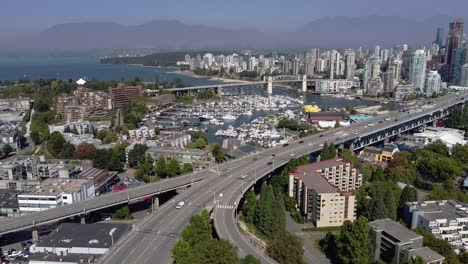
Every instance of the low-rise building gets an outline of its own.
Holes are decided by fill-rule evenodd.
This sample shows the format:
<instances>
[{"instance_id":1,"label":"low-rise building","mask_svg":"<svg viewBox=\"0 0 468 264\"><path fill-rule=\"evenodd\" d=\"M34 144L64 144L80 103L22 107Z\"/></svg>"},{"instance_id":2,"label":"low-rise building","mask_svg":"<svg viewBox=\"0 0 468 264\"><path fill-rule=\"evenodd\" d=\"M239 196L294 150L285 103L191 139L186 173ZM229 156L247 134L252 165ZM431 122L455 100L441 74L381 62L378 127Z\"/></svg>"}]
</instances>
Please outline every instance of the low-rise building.
<instances>
[{"instance_id":1,"label":"low-rise building","mask_svg":"<svg viewBox=\"0 0 468 264\"><path fill-rule=\"evenodd\" d=\"M20 215L17 196L20 192L19 191L11 190L0 190L0 218L9 217L15 217Z\"/></svg>"},{"instance_id":2,"label":"low-rise building","mask_svg":"<svg viewBox=\"0 0 468 264\"><path fill-rule=\"evenodd\" d=\"M17 98L0 99L0 110L6 109L19 110L28 111L31 107L31 99L28 97L20 97L18 98Z\"/></svg>"},{"instance_id":3,"label":"low-rise building","mask_svg":"<svg viewBox=\"0 0 468 264\"><path fill-rule=\"evenodd\" d=\"M159 146L164 147L169 147L177 149L185 148L186 145L190 142L191 142L191 137L190 135L183 132L176 132L169 135L158 140Z\"/></svg>"},{"instance_id":4,"label":"low-rise building","mask_svg":"<svg viewBox=\"0 0 468 264\"><path fill-rule=\"evenodd\" d=\"M132 141L133 140L150 139L155 137L156 135L154 129L149 129L149 128L145 126L141 126L143 127L127 131L129 132L129 137Z\"/></svg>"},{"instance_id":5,"label":"low-rise building","mask_svg":"<svg viewBox=\"0 0 468 264\"><path fill-rule=\"evenodd\" d=\"M308 119L311 124L317 124L320 122L328 121L331 122L342 122L344 118L343 119L343 114L340 112L317 112L315 113L311 113L307 114L309 115Z\"/></svg>"},{"instance_id":6,"label":"low-rise building","mask_svg":"<svg viewBox=\"0 0 468 264\"><path fill-rule=\"evenodd\" d=\"M399 85L394 89L393 98L397 101L404 101L408 100L413 96L415 95L415 90L414 86L410 85Z\"/></svg>"},{"instance_id":7,"label":"low-rise building","mask_svg":"<svg viewBox=\"0 0 468 264\"><path fill-rule=\"evenodd\" d=\"M317 80L315 84L315 89L317 92L324 93L346 93L353 88L356 88L360 86L359 81L355 80L349 80L343 79L333 80L325 79L323 80Z\"/></svg>"},{"instance_id":8,"label":"low-rise building","mask_svg":"<svg viewBox=\"0 0 468 264\"><path fill-rule=\"evenodd\" d=\"M447 147L451 148L453 145L458 144L464 145L468 143L468 141L464 139L464 131L456 129L440 127L425 127L421 132L412 134L414 137L425 138L426 140L426 144L429 144L438 140L441 140Z\"/></svg>"},{"instance_id":9,"label":"low-rise building","mask_svg":"<svg viewBox=\"0 0 468 264\"><path fill-rule=\"evenodd\" d=\"M215 165L215 159L212 154L208 149L176 149L161 147L152 147L147 150L146 154L150 155L155 161L163 158L167 160L170 159L175 159L181 164L188 163L192 164L194 170L200 170L205 169L211 166Z\"/></svg>"},{"instance_id":10,"label":"low-rise building","mask_svg":"<svg viewBox=\"0 0 468 264\"><path fill-rule=\"evenodd\" d=\"M89 224L63 223L38 243L32 246L30 250L33 255L29 258L29 263L36 264L53 264L66 263L68 264L93 263L97 262L97 258L109 252L110 248L130 230L130 225L121 223Z\"/></svg>"},{"instance_id":11,"label":"low-rise building","mask_svg":"<svg viewBox=\"0 0 468 264\"><path fill-rule=\"evenodd\" d=\"M382 148L374 147L369 146L364 148L359 154L359 158L369 159L369 161L374 162L388 162L392 160L395 154L399 152L397 145L393 144L385 144Z\"/></svg>"},{"instance_id":12,"label":"low-rise building","mask_svg":"<svg viewBox=\"0 0 468 264\"><path fill-rule=\"evenodd\" d=\"M380 259L386 262L395 264L406 263L412 258L421 257L426 264L441 264L444 262L445 258L428 247L423 247L423 237L390 219L380 219L369 223L372 227L375 238L375 251L373 252L374 260L377 261Z\"/></svg>"},{"instance_id":13,"label":"low-rise building","mask_svg":"<svg viewBox=\"0 0 468 264\"><path fill-rule=\"evenodd\" d=\"M117 183L119 179L117 175L119 173L116 171L109 171L91 167L86 168L77 175L77 179L86 179L94 181L94 187L96 196L106 192L110 191L112 186Z\"/></svg>"},{"instance_id":14,"label":"low-rise building","mask_svg":"<svg viewBox=\"0 0 468 264\"><path fill-rule=\"evenodd\" d=\"M435 237L448 241L454 248L457 253L463 249L468 251L468 209L467 205L451 200L438 200L440 201L408 202L404 205L403 215L403 219L411 229L420 228L430 231Z\"/></svg>"},{"instance_id":15,"label":"low-rise building","mask_svg":"<svg viewBox=\"0 0 468 264\"><path fill-rule=\"evenodd\" d=\"M35 186L18 195L18 200L20 213L24 214L46 210L64 205L71 204L75 202L95 197L94 181L86 179L66 179L54 178L52 179L46 179Z\"/></svg>"},{"instance_id":16,"label":"low-rise building","mask_svg":"<svg viewBox=\"0 0 468 264\"><path fill-rule=\"evenodd\" d=\"M295 198L302 214L306 216L306 221L312 221L317 227L332 226L341 226L345 220L349 220L353 221L356 217L355 210L355 196L352 192L362 185L362 174L349 163L345 162L342 159L337 158L329 160L323 161L297 167L297 170L289 175L289 196Z\"/></svg>"}]
</instances>

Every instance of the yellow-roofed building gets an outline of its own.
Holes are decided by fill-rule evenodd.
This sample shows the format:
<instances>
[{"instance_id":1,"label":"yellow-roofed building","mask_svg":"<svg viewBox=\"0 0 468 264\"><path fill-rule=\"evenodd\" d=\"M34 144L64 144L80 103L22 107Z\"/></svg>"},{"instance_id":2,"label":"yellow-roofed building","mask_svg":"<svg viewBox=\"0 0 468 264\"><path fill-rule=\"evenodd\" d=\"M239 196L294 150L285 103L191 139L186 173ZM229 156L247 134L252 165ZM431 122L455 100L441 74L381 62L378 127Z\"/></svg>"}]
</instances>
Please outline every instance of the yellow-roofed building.
<instances>
[{"instance_id":1,"label":"yellow-roofed building","mask_svg":"<svg viewBox=\"0 0 468 264\"><path fill-rule=\"evenodd\" d=\"M306 113L314 113L319 112L322 110L316 105L306 105L303 107L303 111Z\"/></svg>"}]
</instances>

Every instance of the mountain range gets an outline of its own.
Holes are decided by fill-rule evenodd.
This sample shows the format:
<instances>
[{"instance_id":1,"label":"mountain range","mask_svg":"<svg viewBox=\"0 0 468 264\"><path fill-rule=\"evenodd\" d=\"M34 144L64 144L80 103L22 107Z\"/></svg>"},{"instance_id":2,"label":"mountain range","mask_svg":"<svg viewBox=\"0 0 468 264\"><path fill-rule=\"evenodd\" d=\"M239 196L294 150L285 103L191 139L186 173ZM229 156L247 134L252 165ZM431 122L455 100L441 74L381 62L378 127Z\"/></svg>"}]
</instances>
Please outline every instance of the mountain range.
<instances>
[{"instance_id":1,"label":"mountain range","mask_svg":"<svg viewBox=\"0 0 468 264\"><path fill-rule=\"evenodd\" d=\"M71 50L131 48L143 48L148 47L169 50L198 49L216 48L221 49L234 48L288 48L317 47L338 48L379 45L386 46L405 43L412 45L429 45L434 39L437 26L447 28L449 23L453 18L446 16L438 16L423 20L416 20L394 16L374 16L356 17L327 17L315 20L289 32L265 32L253 29L228 29L212 26L187 24L174 20L156 20L133 26L127 26L116 23L104 22L91 22L58 24L31 37L10 41L5 41L0 44L0 48L7 49L58 49Z\"/></svg>"}]
</instances>

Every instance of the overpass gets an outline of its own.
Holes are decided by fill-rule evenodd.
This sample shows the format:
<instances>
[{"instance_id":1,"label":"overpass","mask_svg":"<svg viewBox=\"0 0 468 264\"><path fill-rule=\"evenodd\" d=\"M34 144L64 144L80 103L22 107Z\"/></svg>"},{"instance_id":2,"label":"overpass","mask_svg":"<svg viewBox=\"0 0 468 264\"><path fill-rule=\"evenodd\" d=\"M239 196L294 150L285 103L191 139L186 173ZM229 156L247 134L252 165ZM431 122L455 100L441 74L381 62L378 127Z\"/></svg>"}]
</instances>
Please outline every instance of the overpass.
<instances>
[{"instance_id":1,"label":"overpass","mask_svg":"<svg viewBox=\"0 0 468 264\"><path fill-rule=\"evenodd\" d=\"M28 214L13 218L5 218L0 220L0 235L30 228L37 226L54 222L71 217L78 216L82 216L90 212L137 200L169 191L190 186L200 181L216 175L215 171L207 170L208 171L199 172L170 179L166 179L156 183L147 184L119 192L106 194L94 198L47 210Z\"/></svg>"},{"instance_id":2,"label":"overpass","mask_svg":"<svg viewBox=\"0 0 468 264\"><path fill-rule=\"evenodd\" d=\"M313 135L290 143L286 146L271 148L243 158L234 160L220 167L219 174L192 187L169 202L163 205L157 213L149 216L136 226L127 237L112 248L110 252L101 259L99 263L153 263L157 259L159 263L172 263L170 250L177 241L183 229L188 223L191 216L198 213L205 208L213 211L214 225L219 237L228 240L238 248L241 256L251 254L258 258L264 263L275 263L260 250L252 245L248 237L238 229L236 214L239 204L245 192L259 180L285 164L292 158L321 152L321 146L325 141L339 145L348 146L353 146L358 149L423 125L424 120L431 122L448 114L450 107L466 103L468 98L468 92L461 95L451 95L440 98L436 106L424 112L413 114L406 112L396 112L380 116L370 121L355 123L348 127L342 127L325 134ZM313 255L306 251L305 256L308 263L320 263ZM175 204L179 201L185 201L186 205L182 209L175 210ZM243 174L248 176L242 179Z\"/></svg>"}]
</instances>

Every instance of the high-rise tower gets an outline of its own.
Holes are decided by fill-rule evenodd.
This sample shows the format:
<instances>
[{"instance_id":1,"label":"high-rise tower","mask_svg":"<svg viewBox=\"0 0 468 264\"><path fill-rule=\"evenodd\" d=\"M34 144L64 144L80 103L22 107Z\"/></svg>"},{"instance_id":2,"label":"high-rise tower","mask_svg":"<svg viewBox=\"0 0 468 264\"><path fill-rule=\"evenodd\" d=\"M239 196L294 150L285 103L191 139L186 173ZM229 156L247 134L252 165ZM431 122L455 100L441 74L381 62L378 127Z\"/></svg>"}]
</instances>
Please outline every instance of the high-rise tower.
<instances>
[{"instance_id":1,"label":"high-rise tower","mask_svg":"<svg viewBox=\"0 0 468 264\"><path fill-rule=\"evenodd\" d=\"M447 36L445 52L445 62L447 65L447 70L445 78L446 81L452 81L453 75L453 71L455 55L456 49L461 48L462 44L464 25L463 21L454 21L449 24L449 32Z\"/></svg>"}]
</instances>

